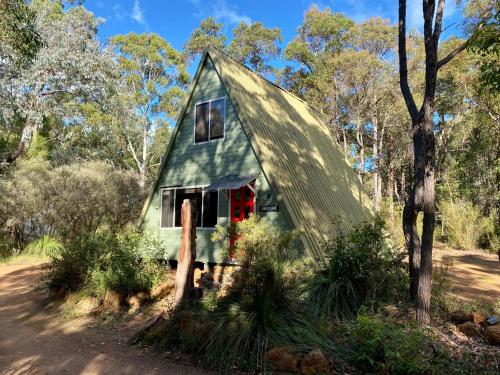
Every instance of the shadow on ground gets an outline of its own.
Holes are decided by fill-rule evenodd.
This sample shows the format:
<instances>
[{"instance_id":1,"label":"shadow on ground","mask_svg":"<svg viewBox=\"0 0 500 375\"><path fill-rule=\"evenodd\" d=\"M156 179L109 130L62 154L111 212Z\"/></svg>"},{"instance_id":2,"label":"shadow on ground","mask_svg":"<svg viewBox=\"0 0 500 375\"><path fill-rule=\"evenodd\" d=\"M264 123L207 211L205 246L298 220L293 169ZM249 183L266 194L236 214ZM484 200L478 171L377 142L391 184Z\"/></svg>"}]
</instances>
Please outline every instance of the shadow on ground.
<instances>
[{"instance_id":1,"label":"shadow on ground","mask_svg":"<svg viewBox=\"0 0 500 375\"><path fill-rule=\"evenodd\" d=\"M155 374L159 373L178 374L203 374L206 370L174 362L151 350L128 346L127 341L134 327L130 325L103 325L90 318L61 319L62 307L34 289L43 272L41 263L20 263L18 264L0 264L0 374Z\"/></svg>"}]
</instances>

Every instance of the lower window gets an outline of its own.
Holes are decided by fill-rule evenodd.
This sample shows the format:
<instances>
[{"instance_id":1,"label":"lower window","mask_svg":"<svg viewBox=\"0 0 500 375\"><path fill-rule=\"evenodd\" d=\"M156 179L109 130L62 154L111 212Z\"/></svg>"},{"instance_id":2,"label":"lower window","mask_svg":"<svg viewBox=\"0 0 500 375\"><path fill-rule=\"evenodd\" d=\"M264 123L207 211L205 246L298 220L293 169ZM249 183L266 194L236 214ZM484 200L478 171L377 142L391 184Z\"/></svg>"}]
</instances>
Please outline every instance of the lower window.
<instances>
[{"instance_id":1,"label":"lower window","mask_svg":"<svg viewBox=\"0 0 500 375\"><path fill-rule=\"evenodd\" d=\"M212 228L217 224L218 196L218 192L205 192L200 188L190 188L186 189L163 189L161 192L161 212L160 216L161 220L160 226L163 228L174 227L181 227L181 210L182 204L185 199L189 199L193 201L198 213L197 220L197 227Z\"/></svg>"}]
</instances>

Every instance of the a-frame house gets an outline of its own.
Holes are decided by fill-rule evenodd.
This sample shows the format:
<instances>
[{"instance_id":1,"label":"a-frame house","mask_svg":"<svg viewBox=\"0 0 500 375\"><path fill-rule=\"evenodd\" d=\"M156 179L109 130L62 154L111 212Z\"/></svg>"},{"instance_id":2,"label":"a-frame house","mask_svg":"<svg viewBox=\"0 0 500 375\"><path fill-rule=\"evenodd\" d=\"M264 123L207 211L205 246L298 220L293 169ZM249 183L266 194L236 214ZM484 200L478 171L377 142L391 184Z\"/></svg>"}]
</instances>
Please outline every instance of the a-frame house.
<instances>
[{"instance_id":1,"label":"a-frame house","mask_svg":"<svg viewBox=\"0 0 500 375\"><path fill-rule=\"evenodd\" d=\"M145 203L141 217L143 229L165 243L168 250L167 258L176 260L181 238L180 217L180 206L185 198L193 199L198 206L197 261L220 263L225 261L221 243L212 242L211 237L215 224L226 225L231 221L240 221L253 212L283 230L295 228L301 232L300 241L305 254L320 256L322 240L330 237L342 227L346 229L373 216L370 199L359 183L353 170L345 160L333 136L316 111L299 98L263 78L219 50L210 48L201 58L189 96L181 113L151 191Z\"/></svg>"}]
</instances>

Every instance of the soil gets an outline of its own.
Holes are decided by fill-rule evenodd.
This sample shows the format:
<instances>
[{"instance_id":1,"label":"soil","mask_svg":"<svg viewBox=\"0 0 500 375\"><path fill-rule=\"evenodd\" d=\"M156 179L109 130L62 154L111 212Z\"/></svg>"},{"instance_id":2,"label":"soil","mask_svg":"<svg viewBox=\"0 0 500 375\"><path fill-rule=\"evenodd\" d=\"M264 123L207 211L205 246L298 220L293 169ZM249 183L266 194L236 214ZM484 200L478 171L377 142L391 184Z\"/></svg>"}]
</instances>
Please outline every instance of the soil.
<instances>
[{"instance_id":1,"label":"soil","mask_svg":"<svg viewBox=\"0 0 500 375\"><path fill-rule=\"evenodd\" d=\"M126 342L132 334L144 321L145 317L137 316L133 319L111 323L104 323L96 318L78 318L70 319L64 316L61 304L54 302L45 295L34 288L44 272L42 264L34 262L24 262L15 264L0 264L0 375L24 374L168 374L206 374L206 370L182 363L150 348L132 347Z\"/></svg>"},{"instance_id":2,"label":"soil","mask_svg":"<svg viewBox=\"0 0 500 375\"><path fill-rule=\"evenodd\" d=\"M497 254L490 254L479 250L475 251L473 250L465 251L448 249L438 243L433 254L434 264L439 266L441 260L452 261L449 269L452 281L452 294L466 301L476 301L481 300L493 303L500 303L500 262Z\"/></svg>"}]
</instances>

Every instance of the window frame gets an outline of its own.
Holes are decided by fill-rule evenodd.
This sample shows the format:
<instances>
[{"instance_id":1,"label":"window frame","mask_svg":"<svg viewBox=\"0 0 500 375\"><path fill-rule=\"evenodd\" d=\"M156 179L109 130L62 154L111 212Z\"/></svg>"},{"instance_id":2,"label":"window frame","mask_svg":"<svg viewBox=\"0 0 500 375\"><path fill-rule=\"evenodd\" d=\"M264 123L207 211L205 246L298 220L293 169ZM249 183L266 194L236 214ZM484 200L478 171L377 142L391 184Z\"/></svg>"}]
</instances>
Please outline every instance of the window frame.
<instances>
[{"instance_id":1,"label":"window frame","mask_svg":"<svg viewBox=\"0 0 500 375\"><path fill-rule=\"evenodd\" d=\"M200 101L195 103L194 107L193 118L193 144L196 145L204 144L221 141L225 139L226 130L227 106L227 96L218 97L213 99ZM211 108L212 104L211 103L220 100L224 100L224 106L223 129L223 136L219 138L211 139L210 140L211 118ZM206 104L209 103L208 114L209 112L208 136L208 140L204 141L196 142L196 109L198 105Z\"/></svg>"},{"instance_id":2,"label":"window frame","mask_svg":"<svg viewBox=\"0 0 500 375\"><path fill-rule=\"evenodd\" d=\"M201 185L197 186L186 186L164 187L160 187L160 201L159 224L159 230L177 230L182 229L182 226L175 226L176 206L176 201L177 197L176 190L195 189L201 189L202 196L201 203L202 201L201 223L202 227L196 227L197 230L214 230L216 226L212 227L204 227L203 224L204 201L205 187L210 185ZM174 209L172 213L173 217L173 226L169 227L161 227L161 220L163 212L163 191L165 190L174 191L173 204ZM216 225L220 224L219 223L219 214L220 196L220 192L221 191L217 190L217 220Z\"/></svg>"}]
</instances>

